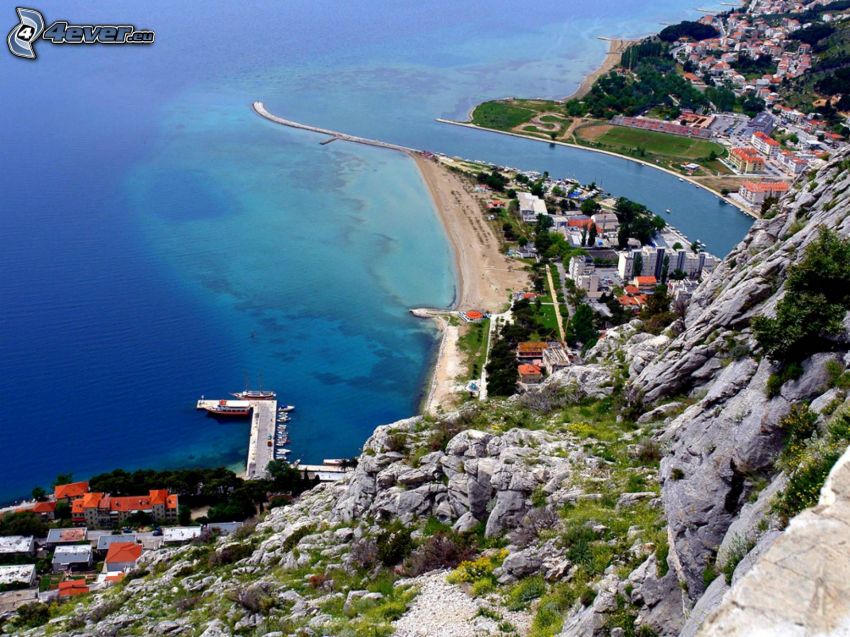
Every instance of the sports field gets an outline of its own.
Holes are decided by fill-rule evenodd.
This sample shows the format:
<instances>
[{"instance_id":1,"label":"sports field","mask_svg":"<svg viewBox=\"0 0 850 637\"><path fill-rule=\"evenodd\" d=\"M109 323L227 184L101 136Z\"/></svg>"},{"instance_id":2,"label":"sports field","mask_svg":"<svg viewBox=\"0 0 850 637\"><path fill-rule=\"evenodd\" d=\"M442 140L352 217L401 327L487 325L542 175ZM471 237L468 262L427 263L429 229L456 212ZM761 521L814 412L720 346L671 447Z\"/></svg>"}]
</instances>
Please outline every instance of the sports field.
<instances>
[{"instance_id":1,"label":"sports field","mask_svg":"<svg viewBox=\"0 0 850 637\"><path fill-rule=\"evenodd\" d=\"M632 155L636 149L641 149L649 154L677 160L694 160L708 158L713 151L717 156L725 155L725 149L720 145L714 142L657 132L619 126L605 126L603 131L595 127L577 130L577 136L583 141L594 142L614 151Z\"/></svg>"}]
</instances>

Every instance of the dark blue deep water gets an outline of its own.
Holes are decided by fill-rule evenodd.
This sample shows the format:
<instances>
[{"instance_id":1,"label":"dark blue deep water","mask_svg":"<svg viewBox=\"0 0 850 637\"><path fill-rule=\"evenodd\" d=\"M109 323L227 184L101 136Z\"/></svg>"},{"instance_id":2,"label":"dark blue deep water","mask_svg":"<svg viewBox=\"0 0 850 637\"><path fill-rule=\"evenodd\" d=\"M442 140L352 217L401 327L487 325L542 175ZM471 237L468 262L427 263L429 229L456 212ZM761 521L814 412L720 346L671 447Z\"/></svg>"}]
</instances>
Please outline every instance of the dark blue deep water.
<instances>
[{"instance_id":1,"label":"dark blue deep water","mask_svg":"<svg viewBox=\"0 0 850 637\"><path fill-rule=\"evenodd\" d=\"M337 143L320 147L315 136L274 126L251 113L250 102L261 98L273 112L319 125L418 147L591 181L659 209L672 208L671 223L725 255L749 228L748 219L703 191L627 161L437 124L434 117L462 117L478 100L509 95L558 96L568 94L604 54L599 35L641 35L656 30L660 21L693 17L685 0L543 0L527 7L507 0L463 2L309 1L187 2L40 2L48 21L60 18L83 24L129 23L158 32L153 47L58 47L41 42L35 63L1 54L0 287L0 501L18 496L68 470L79 478L118 467L242 464L247 444L247 424L220 425L193 411L198 395L217 396L243 387L246 373L299 407L291 429L295 454L306 460L353 455L374 426L414 413L435 343L432 331L406 314L409 306L450 304L455 286L449 249L418 173L410 160L389 152ZM2 34L17 21L11 4L0 12Z\"/></svg>"}]
</instances>

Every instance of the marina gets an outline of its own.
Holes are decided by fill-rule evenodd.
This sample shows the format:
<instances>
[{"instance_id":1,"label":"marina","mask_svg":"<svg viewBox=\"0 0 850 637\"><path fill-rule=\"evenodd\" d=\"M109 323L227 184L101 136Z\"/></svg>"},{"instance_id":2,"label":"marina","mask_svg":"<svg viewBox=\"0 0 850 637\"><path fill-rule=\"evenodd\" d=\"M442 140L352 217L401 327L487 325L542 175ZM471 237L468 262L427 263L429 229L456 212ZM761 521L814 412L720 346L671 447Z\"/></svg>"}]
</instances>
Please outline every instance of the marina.
<instances>
[{"instance_id":1,"label":"marina","mask_svg":"<svg viewBox=\"0 0 850 637\"><path fill-rule=\"evenodd\" d=\"M246 479L258 479L266 476L268 464L273 460L284 460L289 452L283 445L289 442L285 424L290 418L284 411L287 421L279 421L277 402L273 392L252 392L245 391L238 394L242 396L253 394L257 397L251 400L213 400L202 398L197 401L196 409L205 411L214 417L230 416L251 417L251 426L245 474Z\"/></svg>"}]
</instances>

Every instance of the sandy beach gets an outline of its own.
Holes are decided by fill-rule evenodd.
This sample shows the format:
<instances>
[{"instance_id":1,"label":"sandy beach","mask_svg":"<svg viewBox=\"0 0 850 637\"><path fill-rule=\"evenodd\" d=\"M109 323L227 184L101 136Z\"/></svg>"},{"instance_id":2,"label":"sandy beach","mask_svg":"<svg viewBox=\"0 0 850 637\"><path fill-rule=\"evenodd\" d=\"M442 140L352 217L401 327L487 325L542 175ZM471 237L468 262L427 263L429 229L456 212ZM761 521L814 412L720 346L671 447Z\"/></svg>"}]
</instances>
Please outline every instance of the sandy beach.
<instances>
[{"instance_id":1,"label":"sandy beach","mask_svg":"<svg viewBox=\"0 0 850 637\"><path fill-rule=\"evenodd\" d=\"M441 342L422 408L424 413L435 413L439 407L449 408L455 403L457 385L464 380L460 377L465 371L463 359L457 345L464 327L451 324L449 319L454 310L478 310L484 312L500 312L509 304L510 292L525 289L529 284L529 276L523 264L507 257L501 252L499 240L483 214L480 196L473 193L471 184L436 161L414 153L414 157L453 249L457 282L457 294L452 310L416 310L413 315L434 320L441 331Z\"/></svg>"},{"instance_id":2,"label":"sandy beach","mask_svg":"<svg viewBox=\"0 0 850 637\"><path fill-rule=\"evenodd\" d=\"M622 55L630 44L636 40L609 38L605 38L609 43L609 49L601 65L595 70L586 76L575 92L569 96L564 100L579 99L588 93L597 79L606 74L619 65Z\"/></svg>"},{"instance_id":3,"label":"sandy beach","mask_svg":"<svg viewBox=\"0 0 850 637\"><path fill-rule=\"evenodd\" d=\"M453 309L499 312L508 305L511 291L522 289L528 285L528 277L523 264L509 258L501 252L500 242L483 214L480 199L473 193L471 184L452 172L435 160L418 155L413 155L431 196L454 252L458 289Z\"/></svg>"}]
</instances>

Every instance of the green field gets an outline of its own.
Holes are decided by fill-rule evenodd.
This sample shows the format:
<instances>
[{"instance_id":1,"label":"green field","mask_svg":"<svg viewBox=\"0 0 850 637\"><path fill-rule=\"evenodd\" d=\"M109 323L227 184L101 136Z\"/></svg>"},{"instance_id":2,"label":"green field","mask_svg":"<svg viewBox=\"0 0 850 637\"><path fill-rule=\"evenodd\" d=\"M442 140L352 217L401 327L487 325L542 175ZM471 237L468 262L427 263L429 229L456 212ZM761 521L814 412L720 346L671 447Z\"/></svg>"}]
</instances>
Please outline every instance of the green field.
<instances>
[{"instance_id":1,"label":"green field","mask_svg":"<svg viewBox=\"0 0 850 637\"><path fill-rule=\"evenodd\" d=\"M648 154L661 156L676 160L690 160L707 159L712 151L718 156L725 155L725 149L720 145L710 141L695 139L653 131L648 131L618 126L614 126L594 141L603 146L619 152L625 151L632 156L634 149L641 148Z\"/></svg>"},{"instance_id":2,"label":"green field","mask_svg":"<svg viewBox=\"0 0 850 637\"><path fill-rule=\"evenodd\" d=\"M477 125L500 130L509 130L523 123L528 121L535 115L535 111L498 101L489 101L481 104L475 108L472 114L472 122Z\"/></svg>"}]
</instances>

